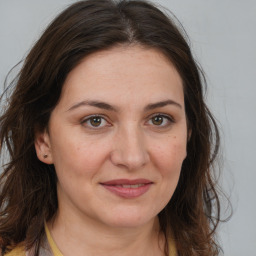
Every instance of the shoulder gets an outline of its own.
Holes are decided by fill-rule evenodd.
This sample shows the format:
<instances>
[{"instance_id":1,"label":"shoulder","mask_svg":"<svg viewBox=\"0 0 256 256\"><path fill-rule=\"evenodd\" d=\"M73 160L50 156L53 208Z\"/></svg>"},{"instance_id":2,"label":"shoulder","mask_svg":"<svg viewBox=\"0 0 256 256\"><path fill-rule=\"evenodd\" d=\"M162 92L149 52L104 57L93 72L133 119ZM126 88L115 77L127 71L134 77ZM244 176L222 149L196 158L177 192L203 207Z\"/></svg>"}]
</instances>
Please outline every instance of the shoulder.
<instances>
[{"instance_id":1,"label":"shoulder","mask_svg":"<svg viewBox=\"0 0 256 256\"><path fill-rule=\"evenodd\" d=\"M3 255L6 256L26 256L25 250L23 246L19 246L15 248L9 252Z\"/></svg>"}]
</instances>

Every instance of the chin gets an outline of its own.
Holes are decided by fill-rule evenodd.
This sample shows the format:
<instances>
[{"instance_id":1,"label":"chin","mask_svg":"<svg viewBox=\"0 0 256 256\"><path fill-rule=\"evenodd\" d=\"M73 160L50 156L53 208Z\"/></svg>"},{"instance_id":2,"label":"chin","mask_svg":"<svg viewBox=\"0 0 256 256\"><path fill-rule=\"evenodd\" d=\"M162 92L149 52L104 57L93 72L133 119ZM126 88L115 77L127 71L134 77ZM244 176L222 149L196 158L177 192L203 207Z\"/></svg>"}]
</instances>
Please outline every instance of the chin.
<instances>
[{"instance_id":1,"label":"chin","mask_svg":"<svg viewBox=\"0 0 256 256\"><path fill-rule=\"evenodd\" d=\"M151 215L126 211L127 212L119 212L121 213L111 215L109 219L105 221L108 222L112 227L119 228L134 228L142 226L150 223L151 222L153 223L154 221L157 217L157 215Z\"/></svg>"}]
</instances>

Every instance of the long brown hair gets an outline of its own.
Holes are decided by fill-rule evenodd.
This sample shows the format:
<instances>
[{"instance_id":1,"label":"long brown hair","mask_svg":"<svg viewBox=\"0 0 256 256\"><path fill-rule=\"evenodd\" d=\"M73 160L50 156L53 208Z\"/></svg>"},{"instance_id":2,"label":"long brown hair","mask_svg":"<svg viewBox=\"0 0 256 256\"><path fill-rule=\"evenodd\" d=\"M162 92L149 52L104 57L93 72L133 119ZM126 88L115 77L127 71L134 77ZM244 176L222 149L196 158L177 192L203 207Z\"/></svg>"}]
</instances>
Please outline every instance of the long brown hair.
<instances>
[{"instance_id":1,"label":"long brown hair","mask_svg":"<svg viewBox=\"0 0 256 256\"><path fill-rule=\"evenodd\" d=\"M71 70L86 56L94 52L122 44L139 44L160 50L175 66L183 81L186 114L189 127L192 132L187 145L187 157L184 161L178 185L175 192L167 206L159 214L160 226L167 240L171 233L175 240L178 255L183 256L187 255L210 256L218 255L219 250L214 238L215 232L220 216L220 205L215 185L213 162L218 152L219 142L219 133L213 117L204 102L203 84L205 83L203 74L193 58L189 46L184 37L184 33L179 31L173 20L166 14L152 4L145 1L133 1L89 0L75 3L61 13L48 27L29 53L20 72L14 89L0 118L0 133L1 155L6 147L9 154L10 161L4 165L4 169L0 181L1 188L0 203L0 248L11 248L24 241L27 248L36 247L35 255L38 255L39 247L44 235L44 221L50 220L56 212L58 207L56 188L57 179L53 165L47 165L38 160L34 146L34 138L35 130L44 130L47 126L50 115L58 102L64 81Z\"/></svg>"}]
</instances>

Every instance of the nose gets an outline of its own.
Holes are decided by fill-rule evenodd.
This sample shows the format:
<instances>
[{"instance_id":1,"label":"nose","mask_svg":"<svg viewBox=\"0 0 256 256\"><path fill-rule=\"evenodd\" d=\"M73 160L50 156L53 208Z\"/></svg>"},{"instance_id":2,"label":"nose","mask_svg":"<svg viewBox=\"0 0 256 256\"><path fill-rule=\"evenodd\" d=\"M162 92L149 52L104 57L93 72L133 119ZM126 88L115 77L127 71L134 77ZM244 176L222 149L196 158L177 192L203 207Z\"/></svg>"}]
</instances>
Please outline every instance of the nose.
<instances>
[{"instance_id":1,"label":"nose","mask_svg":"<svg viewBox=\"0 0 256 256\"><path fill-rule=\"evenodd\" d=\"M111 160L114 165L123 167L129 170L135 170L140 168L144 166L148 163L150 158L147 149L143 133L140 129L136 127L132 127L131 125L125 128L121 129L115 136L113 143L113 150L111 153Z\"/></svg>"}]
</instances>

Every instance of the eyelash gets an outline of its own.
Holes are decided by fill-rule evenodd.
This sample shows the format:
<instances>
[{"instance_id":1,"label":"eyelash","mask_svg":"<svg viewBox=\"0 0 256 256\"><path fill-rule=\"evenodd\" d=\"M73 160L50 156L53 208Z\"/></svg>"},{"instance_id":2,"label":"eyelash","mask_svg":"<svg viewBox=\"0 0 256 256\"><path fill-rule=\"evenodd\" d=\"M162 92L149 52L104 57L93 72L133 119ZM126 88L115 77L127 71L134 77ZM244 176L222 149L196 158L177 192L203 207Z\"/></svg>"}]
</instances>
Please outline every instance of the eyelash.
<instances>
[{"instance_id":1,"label":"eyelash","mask_svg":"<svg viewBox=\"0 0 256 256\"><path fill-rule=\"evenodd\" d=\"M107 121L105 117L101 115L92 115L81 121L81 123L83 126L87 126L87 128L94 129L101 129L112 125ZM168 127L176 121L169 115L159 113L152 115L146 123L152 122L148 125L150 125L161 128L165 128ZM168 122L164 124L165 125L159 124L160 125L153 124L153 118L162 118L162 122ZM91 122L94 119L92 118L98 119L99 122L100 120L100 124L97 126L93 126ZM102 120L107 123L104 125L102 125Z\"/></svg>"},{"instance_id":2,"label":"eyelash","mask_svg":"<svg viewBox=\"0 0 256 256\"><path fill-rule=\"evenodd\" d=\"M149 120L148 122L152 121L150 122L152 123L153 118L163 118L163 123L164 121L166 122L163 126L162 123L159 125L152 124L153 126L162 128L166 128L170 126L171 124L175 123L175 121L173 117L169 115L161 113L157 113L157 114L152 115Z\"/></svg>"},{"instance_id":3,"label":"eyelash","mask_svg":"<svg viewBox=\"0 0 256 256\"><path fill-rule=\"evenodd\" d=\"M92 115L83 120L81 122L82 125L86 126L91 129L97 129L104 128L105 126L103 128L101 124L100 122L100 125L98 126L94 126L89 122L93 120L93 118L97 118L100 119L101 122L102 122L103 119L108 125L107 126L111 126L109 122L104 117L100 115Z\"/></svg>"}]
</instances>

